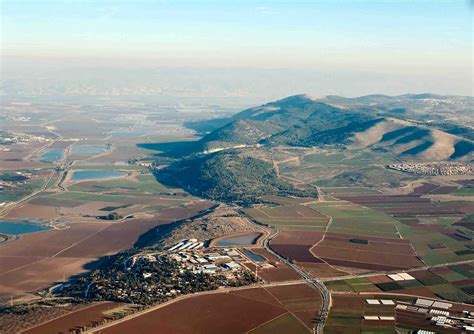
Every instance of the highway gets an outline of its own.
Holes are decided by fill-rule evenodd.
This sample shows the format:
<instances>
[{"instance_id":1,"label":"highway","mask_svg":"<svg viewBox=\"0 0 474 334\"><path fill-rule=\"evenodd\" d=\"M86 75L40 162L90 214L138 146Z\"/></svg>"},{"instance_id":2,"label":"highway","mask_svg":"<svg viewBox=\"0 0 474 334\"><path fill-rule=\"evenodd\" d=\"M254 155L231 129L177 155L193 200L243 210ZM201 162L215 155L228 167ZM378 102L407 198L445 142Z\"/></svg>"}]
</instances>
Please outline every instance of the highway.
<instances>
[{"instance_id":1,"label":"highway","mask_svg":"<svg viewBox=\"0 0 474 334\"><path fill-rule=\"evenodd\" d=\"M329 291L323 283L319 280L311 275L307 273L301 268L291 262L273 250L270 246L270 241L280 232L277 230L272 233L267 234L261 242L261 245L270 253L277 257L281 261L287 265L300 275L306 282L310 284L314 287L320 292L322 300L322 304L319 319L316 319L315 324L315 328L313 328L313 333L323 333L323 327L329 313L329 309L331 304L331 295ZM240 207L236 207L237 210L252 223L260 227L264 227L267 231L271 229L267 226L261 224L250 216L245 213ZM328 225L332 222L332 218L330 216L330 222Z\"/></svg>"},{"instance_id":2,"label":"highway","mask_svg":"<svg viewBox=\"0 0 474 334\"><path fill-rule=\"evenodd\" d=\"M319 319L316 319L315 324L315 328L313 328L313 333L323 333L323 328L329 312L329 308L331 303L331 295L329 291L322 282L312 276L288 260L284 258L274 251L273 251L269 245L270 241L279 233L278 229L277 231L270 235L266 237L263 241L262 246L269 252L275 256L279 258L279 260L286 264L305 279L305 281L313 286L320 292L322 299L322 304Z\"/></svg>"},{"instance_id":3,"label":"highway","mask_svg":"<svg viewBox=\"0 0 474 334\"><path fill-rule=\"evenodd\" d=\"M81 333L96 333L100 334L102 330L130 320L135 318L140 317L148 313L153 312L159 309L167 306L176 302L199 296L216 294L249 289L293 285L300 284L304 281L300 280L294 281L277 282L264 284L251 284L246 286L236 287L231 287L219 288L214 290L204 291L182 295L165 302L152 306L148 307L143 310L134 313L117 320L111 321L96 327L91 328Z\"/></svg>"},{"instance_id":4,"label":"highway","mask_svg":"<svg viewBox=\"0 0 474 334\"><path fill-rule=\"evenodd\" d=\"M57 162L55 168L54 166L50 174L47 178L41 187L30 194L26 196L15 202L10 203L0 210L0 216L3 216L15 208L20 206L39 194L43 192L47 189L54 177L57 177L57 181L54 183L54 187L58 187L63 190L60 184L66 172L68 162L67 157L70 152L70 145L64 151L62 158ZM53 143L64 139L62 137L58 137L55 141L48 145L49 148Z\"/></svg>"}]
</instances>

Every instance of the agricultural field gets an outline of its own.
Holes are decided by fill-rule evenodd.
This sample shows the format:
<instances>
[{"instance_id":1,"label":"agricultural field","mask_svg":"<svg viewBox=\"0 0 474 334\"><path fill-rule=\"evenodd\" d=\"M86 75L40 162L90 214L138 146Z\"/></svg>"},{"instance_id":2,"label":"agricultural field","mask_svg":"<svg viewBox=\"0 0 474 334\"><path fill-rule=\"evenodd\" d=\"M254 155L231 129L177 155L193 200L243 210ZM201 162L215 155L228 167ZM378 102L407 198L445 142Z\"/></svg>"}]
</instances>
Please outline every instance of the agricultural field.
<instances>
[{"instance_id":1,"label":"agricultural field","mask_svg":"<svg viewBox=\"0 0 474 334\"><path fill-rule=\"evenodd\" d=\"M101 330L102 333L145 332L152 328L164 333L248 333L288 333L287 330L292 330L291 333L310 333L313 325L312 321L318 314L320 297L318 292L306 284L289 285L261 288L251 288L225 292L210 293L197 296L192 296L161 306L142 315Z\"/></svg>"},{"instance_id":2,"label":"agricultural field","mask_svg":"<svg viewBox=\"0 0 474 334\"><path fill-rule=\"evenodd\" d=\"M470 186L465 186L451 193L454 195L457 196L474 196L474 187Z\"/></svg>"},{"instance_id":3,"label":"agricultural field","mask_svg":"<svg viewBox=\"0 0 474 334\"><path fill-rule=\"evenodd\" d=\"M265 206L260 206L243 210L250 216L259 223L284 230L296 230L317 231L321 231L325 229L329 220L328 217L315 210L314 210L307 206L303 205L285 205L273 207Z\"/></svg>"},{"instance_id":4,"label":"agricultural field","mask_svg":"<svg viewBox=\"0 0 474 334\"><path fill-rule=\"evenodd\" d=\"M159 193L166 194L171 192L171 190L157 182L156 178L151 174L143 174L139 175L135 175L124 178L106 181L93 181L77 183L68 187L68 191L81 192L111 192L116 193L120 192L126 194L161 194Z\"/></svg>"},{"instance_id":5,"label":"agricultural field","mask_svg":"<svg viewBox=\"0 0 474 334\"><path fill-rule=\"evenodd\" d=\"M427 264L432 265L470 260L474 260L474 254L471 250L474 245L472 238L472 231L464 226L456 224L462 217L421 217L396 217L399 221L397 227L401 235L405 238L410 240L419 257Z\"/></svg>"},{"instance_id":6,"label":"agricultural field","mask_svg":"<svg viewBox=\"0 0 474 334\"><path fill-rule=\"evenodd\" d=\"M337 234L329 232L325 236L321 242L311 248L310 252L327 263L332 265L370 270L395 270L420 267L424 264L417 258L415 253L408 240L391 238L369 237L358 235Z\"/></svg>"},{"instance_id":7,"label":"agricultural field","mask_svg":"<svg viewBox=\"0 0 474 334\"><path fill-rule=\"evenodd\" d=\"M28 170L21 171L5 171L0 173L0 182L2 183L2 187L0 193L0 203L9 202L14 202L18 201L34 192L38 190L42 187L45 182L45 176L37 172ZM13 176L18 172L26 174L33 175L25 180L17 181L10 181L11 179L15 180ZM1 182L4 181L5 183Z\"/></svg>"},{"instance_id":8,"label":"agricultural field","mask_svg":"<svg viewBox=\"0 0 474 334\"><path fill-rule=\"evenodd\" d=\"M324 328L324 333L388 333L401 332L405 333L423 329L445 333L460 333L459 328L435 326L431 320L432 316L426 313L427 309L422 310L415 307L410 307L418 300L417 296L408 296L397 292L385 293L377 293L365 292L360 294L350 293L333 293L333 302L328 319ZM474 308L470 305L460 304L453 302L450 306L450 312L453 317L462 316L462 311L472 311ZM436 297L427 296L428 301L441 301Z\"/></svg>"},{"instance_id":9,"label":"agricultural field","mask_svg":"<svg viewBox=\"0 0 474 334\"><path fill-rule=\"evenodd\" d=\"M323 187L321 188L323 192L332 196L337 195L369 195L373 194L373 195L381 193L377 190L372 189L365 187Z\"/></svg>"},{"instance_id":10,"label":"agricultural field","mask_svg":"<svg viewBox=\"0 0 474 334\"><path fill-rule=\"evenodd\" d=\"M297 165L292 161L286 164L281 164L280 169L284 175L323 187L368 187L375 192L380 188L387 187L398 187L414 179L413 176L394 171L388 170L381 166L397 161L389 154L376 154L370 151L355 149L340 150L334 149L315 149L313 153L307 153L300 157Z\"/></svg>"},{"instance_id":11,"label":"agricultural field","mask_svg":"<svg viewBox=\"0 0 474 334\"><path fill-rule=\"evenodd\" d=\"M124 307L120 304L111 302L103 302L105 303L100 303L89 305L78 310L61 316L35 326L20 332L26 334L64 333L67 333L82 328L89 327L97 323L99 323L105 320L113 320L114 311L122 312Z\"/></svg>"},{"instance_id":12,"label":"agricultural field","mask_svg":"<svg viewBox=\"0 0 474 334\"><path fill-rule=\"evenodd\" d=\"M199 201L180 207L164 209L158 215L145 219L133 219L118 223L104 221L82 222L71 222L64 228L22 235L18 240L3 244L0 248L0 259L2 271L0 273L0 298L16 296L48 287L49 285L90 269L97 265L96 260L124 249L132 247L139 239L141 235L158 226L163 225L192 216L210 207L211 203L204 201Z\"/></svg>"},{"instance_id":13,"label":"agricultural field","mask_svg":"<svg viewBox=\"0 0 474 334\"><path fill-rule=\"evenodd\" d=\"M398 237L395 225L396 221L393 217L381 212L343 200L337 200L333 201L325 201L308 205L326 216L332 217L332 221L328 229L329 232L351 234L367 236L394 238Z\"/></svg>"},{"instance_id":14,"label":"agricultural field","mask_svg":"<svg viewBox=\"0 0 474 334\"><path fill-rule=\"evenodd\" d=\"M250 331L249 330L249 334L262 334L285 333L292 333L299 334L308 333L308 329L293 315L290 313L286 313L281 316Z\"/></svg>"},{"instance_id":15,"label":"agricultural field","mask_svg":"<svg viewBox=\"0 0 474 334\"><path fill-rule=\"evenodd\" d=\"M388 305L369 305L365 300L371 298L389 300L393 300L395 296L372 295L369 294L362 296L354 294L333 294L332 300L333 302L327 322L324 328L325 333L395 333L395 320L364 320L364 316L378 316L395 317L394 304ZM407 298L402 297L401 299L407 300ZM396 297L398 301L401 298Z\"/></svg>"},{"instance_id":16,"label":"agricultural field","mask_svg":"<svg viewBox=\"0 0 474 334\"><path fill-rule=\"evenodd\" d=\"M405 295L420 296L430 298L438 298L455 302L470 303L474 302L474 265L470 264L461 264L443 267L445 266L422 270L412 271L408 273L414 279L395 281L386 275L379 275L357 278L327 281L325 284L330 290L335 292L356 293L395 293Z\"/></svg>"},{"instance_id":17,"label":"agricultural field","mask_svg":"<svg viewBox=\"0 0 474 334\"><path fill-rule=\"evenodd\" d=\"M351 196L346 195L338 196L339 199L371 208L374 210L380 211L390 215L406 216L413 215L430 215L447 216L461 214L453 208L447 207L434 202L429 198L422 197L418 194L411 194L409 195L393 195L389 196L385 195L371 195L359 196L355 195Z\"/></svg>"},{"instance_id":18,"label":"agricultural field","mask_svg":"<svg viewBox=\"0 0 474 334\"><path fill-rule=\"evenodd\" d=\"M69 217L93 217L107 214L114 212L123 217L139 212L154 212L168 207L179 206L191 202L194 198L183 193L179 190L168 189L157 182L153 175L141 173L122 178L104 181L90 181L74 183L66 187L68 191L58 192L45 192L30 200L27 205L35 205L29 210L25 205L17 210L22 212L26 217L33 217L42 210L56 211L55 215L46 218L51 219L69 219ZM14 210L10 215L16 216Z\"/></svg>"}]
</instances>

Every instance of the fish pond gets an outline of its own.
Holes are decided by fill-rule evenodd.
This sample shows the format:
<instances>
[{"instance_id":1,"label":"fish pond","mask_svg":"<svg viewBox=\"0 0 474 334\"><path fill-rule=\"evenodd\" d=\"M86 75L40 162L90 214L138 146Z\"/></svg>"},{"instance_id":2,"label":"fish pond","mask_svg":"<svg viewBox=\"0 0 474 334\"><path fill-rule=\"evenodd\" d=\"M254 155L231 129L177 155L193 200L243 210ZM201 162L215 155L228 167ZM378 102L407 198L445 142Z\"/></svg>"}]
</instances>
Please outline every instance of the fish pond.
<instances>
[{"instance_id":1,"label":"fish pond","mask_svg":"<svg viewBox=\"0 0 474 334\"><path fill-rule=\"evenodd\" d=\"M265 260L266 259L262 256L258 254L254 253L251 251L247 249L243 249L242 252L245 255L252 260L256 262L264 262Z\"/></svg>"},{"instance_id":2,"label":"fish pond","mask_svg":"<svg viewBox=\"0 0 474 334\"><path fill-rule=\"evenodd\" d=\"M261 233L255 232L257 233L252 233L238 236L230 237L221 239L216 241L216 246L221 246L225 247L230 246L242 246L255 244L257 239L260 237Z\"/></svg>"},{"instance_id":3,"label":"fish pond","mask_svg":"<svg viewBox=\"0 0 474 334\"><path fill-rule=\"evenodd\" d=\"M49 163L54 162L59 160L63 157L64 151L63 149L49 149L42 153L40 157L40 161L43 162Z\"/></svg>"},{"instance_id":4,"label":"fish pond","mask_svg":"<svg viewBox=\"0 0 474 334\"><path fill-rule=\"evenodd\" d=\"M34 223L22 222L0 221L0 234L17 235L26 234L41 231L50 230L51 227L39 224Z\"/></svg>"}]
</instances>

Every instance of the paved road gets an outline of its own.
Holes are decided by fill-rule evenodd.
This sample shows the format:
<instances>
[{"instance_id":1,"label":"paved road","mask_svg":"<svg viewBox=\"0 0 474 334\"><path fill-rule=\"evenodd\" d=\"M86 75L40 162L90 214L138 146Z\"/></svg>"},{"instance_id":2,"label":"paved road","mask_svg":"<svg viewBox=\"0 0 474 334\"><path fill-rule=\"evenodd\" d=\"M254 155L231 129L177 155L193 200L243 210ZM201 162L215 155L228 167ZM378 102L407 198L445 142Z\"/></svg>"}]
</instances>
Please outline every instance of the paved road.
<instances>
[{"instance_id":1,"label":"paved road","mask_svg":"<svg viewBox=\"0 0 474 334\"><path fill-rule=\"evenodd\" d=\"M322 299L322 304L319 319L316 318L315 327L312 332L318 333L322 333L323 331L324 324L327 318L331 301L331 296L329 291L322 282L307 273L303 270L274 251L272 249L269 245L271 239L277 235L279 231L277 230L276 232L264 239L262 244L265 249L290 267L305 279L305 281L313 286L320 292Z\"/></svg>"},{"instance_id":2,"label":"paved road","mask_svg":"<svg viewBox=\"0 0 474 334\"><path fill-rule=\"evenodd\" d=\"M319 319L316 319L315 326L312 333L322 333L325 322L329 313L329 309L331 304L331 295L329 291L326 287L322 282L311 275L307 273L301 268L291 262L273 250L270 246L270 242L279 232L277 229L275 232L269 234L261 241L264 248L269 252L275 256L281 261L286 264L301 276L303 277L305 281L313 286L320 292L322 299L322 303L320 315ZM263 225L256 221L251 217L237 207L236 209L251 222L256 225L260 227L265 227L268 231L269 227Z\"/></svg>"},{"instance_id":3,"label":"paved road","mask_svg":"<svg viewBox=\"0 0 474 334\"><path fill-rule=\"evenodd\" d=\"M82 333L101 333L101 331L105 329L141 316L148 313L156 311L156 310L177 302L187 299L199 296L213 294L224 293L239 290L243 290L257 288L261 288L279 286L284 286L291 285L300 284L305 281L299 280L293 281L278 282L263 284L253 284L245 286L239 287L229 287L206 291L182 295L170 300L160 304L155 305L115 321L110 322L88 330L87 330Z\"/></svg>"}]
</instances>

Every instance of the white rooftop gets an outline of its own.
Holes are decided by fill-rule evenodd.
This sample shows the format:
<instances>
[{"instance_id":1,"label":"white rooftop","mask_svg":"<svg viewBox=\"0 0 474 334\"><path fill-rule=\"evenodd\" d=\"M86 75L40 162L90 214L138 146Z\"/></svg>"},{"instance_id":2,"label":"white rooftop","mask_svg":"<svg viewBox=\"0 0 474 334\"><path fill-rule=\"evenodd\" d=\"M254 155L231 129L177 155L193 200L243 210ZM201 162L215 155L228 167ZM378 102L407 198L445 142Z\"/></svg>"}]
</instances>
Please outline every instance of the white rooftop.
<instances>
[{"instance_id":1,"label":"white rooftop","mask_svg":"<svg viewBox=\"0 0 474 334\"><path fill-rule=\"evenodd\" d=\"M404 279L405 280L414 280L415 278L409 274L407 273L399 273L398 275Z\"/></svg>"},{"instance_id":2,"label":"white rooftop","mask_svg":"<svg viewBox=\"0 0 474 334\"><path fill-rule=\"evenodd\" d=\"M434 303L433 302L432 300L423 299L419 298L417 299L415 304L418 305L429 307L430 306Z\"/></svg>"},{"instance_id":3,"label":"white rooftop","mask_svg":"<svg viewBox=\"0 0 474 334\"><path fill-rule=\"evenodd\" d=\"M433 307L445 309L448 309L452 307L452 304L448 303L446 303L437 301L433 303L432 306Z\"/></svg>"},{"instance_id":4,"label":"white rooftop","mask_svg":"<svg viewBox=\"0 0 474 334\"><path fill-rule=\"evenodd\" d=\"M407 273L398 273L394 274L391 274L387 275L388 277L394 281L395 281L414 280L415 278L409 274Z\"/></svg>"},{"instance_id":5,"label":"white rooftop","mask_svg":"<svg viewBox=\"0 0 474 334\"><path fill-rule=\"evenodd\" d=\"M394 301L392 300L380 300L383 305L395 305Z\"/></svg>"},{"instance_id":6,"label":"white rooftop","mask_svg":"<svg viewBox=\"0 0 474 334\"><path fill-rule=\"evenodd\" d=\"M397 274L389 274L388 277L394 281L403 281L404 279L404 278Z\"/></svg>"},{"instance_id":7,"label":"white rooftop","mask_svg":"<svg viewBox=\"0 0 474 334\"><path fill-rule=\"evenodd\" d=\"M474 327L472 326L464 326L464 329L470 332L474 332Z\"/></svg>"},{"instance_id":8,"label":"white rooftop","mask_svg":"<svg viewBox=\"0 0 474 334\"><path fill-rule=\"evenodd\" d=\"M378 305L380 304L379 300L375 299L366 299L366 302L371 305Z\"/></svg>"}]
</instances>

